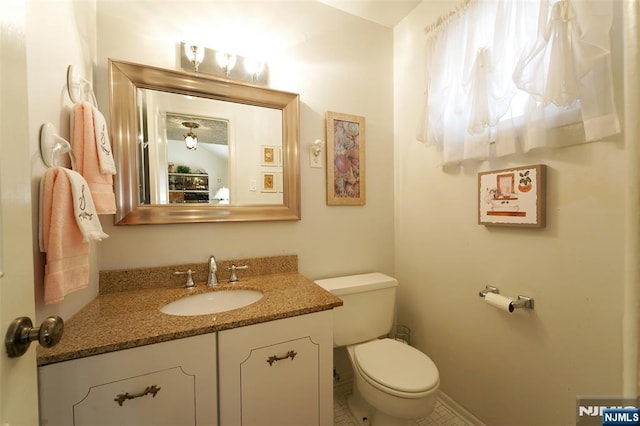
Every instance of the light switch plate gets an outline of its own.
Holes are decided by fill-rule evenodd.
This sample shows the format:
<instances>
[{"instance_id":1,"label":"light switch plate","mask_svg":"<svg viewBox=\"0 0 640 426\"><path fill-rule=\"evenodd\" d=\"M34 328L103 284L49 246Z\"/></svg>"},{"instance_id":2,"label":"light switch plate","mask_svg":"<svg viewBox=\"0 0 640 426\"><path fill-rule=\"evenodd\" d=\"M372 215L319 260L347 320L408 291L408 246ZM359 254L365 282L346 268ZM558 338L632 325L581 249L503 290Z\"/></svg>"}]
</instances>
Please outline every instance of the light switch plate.
<instances>
[{"instance_id":1,"label":"light switch plate","mask_svg":"<svg viewBox=\"0 0 640 426\"><path fill-rule=\"evenodd\" d=\"M310 167L315 168L322 168L322 159L321 155L314 155L312 151L310 149L309 154L309 163Z\"/></svg>"}]
</instances>

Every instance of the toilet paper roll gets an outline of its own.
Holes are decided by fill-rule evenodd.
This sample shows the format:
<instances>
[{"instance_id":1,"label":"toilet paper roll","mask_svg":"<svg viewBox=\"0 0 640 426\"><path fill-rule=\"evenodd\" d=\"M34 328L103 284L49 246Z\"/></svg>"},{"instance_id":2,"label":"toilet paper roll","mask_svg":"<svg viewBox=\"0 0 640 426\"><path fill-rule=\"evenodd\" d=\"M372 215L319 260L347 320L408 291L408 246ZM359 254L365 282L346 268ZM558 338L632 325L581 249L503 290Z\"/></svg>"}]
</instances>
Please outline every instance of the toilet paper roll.
<instances>
[{"instance_id":1,"label":"toilet paper roll","mask_svg":"<svg viewBox=\"0 0 640 426\"><path fill-rule=\"evenodd\" d=\"M507 297L496 293L488 292L485 296L485 302L497 308L507 312L514 312L514 307L511 299Z\"/></svg>"}]
</instances>

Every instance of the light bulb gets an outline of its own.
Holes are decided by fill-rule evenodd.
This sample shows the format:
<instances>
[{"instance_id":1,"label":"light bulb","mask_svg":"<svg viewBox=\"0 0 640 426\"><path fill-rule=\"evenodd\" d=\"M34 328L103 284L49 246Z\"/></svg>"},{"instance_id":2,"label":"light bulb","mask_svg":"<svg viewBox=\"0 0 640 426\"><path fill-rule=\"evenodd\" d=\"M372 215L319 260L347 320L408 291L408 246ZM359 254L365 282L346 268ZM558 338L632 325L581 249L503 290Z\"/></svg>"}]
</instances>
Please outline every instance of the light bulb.
<instances>
[{"instance_id":1,"label":"light bulb","mask_svg":"<svg viewBox=\"0 0 640 426\"><path fill-rule=\"evenodd\" d=\"M195 71L198 71L198 67L202 62L204 58L205 53L205 49L203 47L186 43L185 44L185 55L190 61L193 65Z\"/></svg>"},{"instance_id":2,"label":"light bulb","mask_svg":"<svg viewBox=\"0 0 640 426\"><path fill-rule=\"evenodd\" d=\"M187 149L191 151L195 151L197 148L197 142L198 144L197 136L191 132L189 132L185 137L185 144Z\"/></svg>"},{"instance_id":3,"label":"light bulb","mask_svg":"<svg viewBox=\"0 0 640 426\"><path fill-rule=\"evenodd\" d=\"M216 52L216 60L219 66L225 71L225 75L228 76L230 72L234 67L236 62L236 56L231 54L220 52Z\"/></svg>"},{"instance_id":4,"label":"light bulb","mask_svg":"<svg viewBox=\"0 0 640 426\"><path fill-rule=\"evenodd\" d=\"M254 58L245 58L244 64L246 72L254 79L258 77L262 72L264 68L264 62L258 60Z\"/></svg>"}]
</instances>

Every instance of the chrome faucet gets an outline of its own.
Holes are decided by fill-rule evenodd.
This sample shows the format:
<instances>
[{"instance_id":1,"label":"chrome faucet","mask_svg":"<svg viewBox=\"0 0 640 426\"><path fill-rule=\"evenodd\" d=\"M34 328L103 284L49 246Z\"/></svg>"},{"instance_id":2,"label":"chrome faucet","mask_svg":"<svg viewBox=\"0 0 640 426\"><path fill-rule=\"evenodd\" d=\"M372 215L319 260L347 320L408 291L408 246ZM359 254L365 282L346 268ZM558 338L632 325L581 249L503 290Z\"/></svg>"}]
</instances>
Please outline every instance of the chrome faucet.
<instances>
[{"instance_id":1,"label":"chrome faucet","mask_svg":"<svg viewBox=\"0 0 640 426\"><path fill-rule=\"evenodd\" d=\"M208 273L207 286L211 287L214 286L218 285L218 281L216 273L217 273L217 264L214 256L212 254L209 258L209 266Z\"/></svg>"}]
</instances>

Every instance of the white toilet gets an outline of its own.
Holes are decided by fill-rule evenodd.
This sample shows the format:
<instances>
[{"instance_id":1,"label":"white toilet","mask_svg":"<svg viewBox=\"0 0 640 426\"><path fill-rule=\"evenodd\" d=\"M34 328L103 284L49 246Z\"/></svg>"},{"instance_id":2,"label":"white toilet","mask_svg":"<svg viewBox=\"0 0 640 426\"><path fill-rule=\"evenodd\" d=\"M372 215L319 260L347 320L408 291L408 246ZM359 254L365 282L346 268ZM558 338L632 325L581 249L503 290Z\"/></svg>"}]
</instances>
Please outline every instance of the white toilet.
<instances>
[{"instance_id":1,"label":"white toilet","mask_svg":"<svg viewBox=\"0 0 640 426\"><path fill-rule=\"evenodd\" d=\"M334 347L346 346L354 374L354 384L353 393L347 401L353 416L364 423L378 426L407 424L410 420L427 416L434 409L439 383L439 374L437 368L430 358L418 350L400 341L380 337L388 334L393 326L397 280L381 273L363 274L319 280L314 282L343 300L344 306L334 309Z\"/></svg>"}]
</instances>

